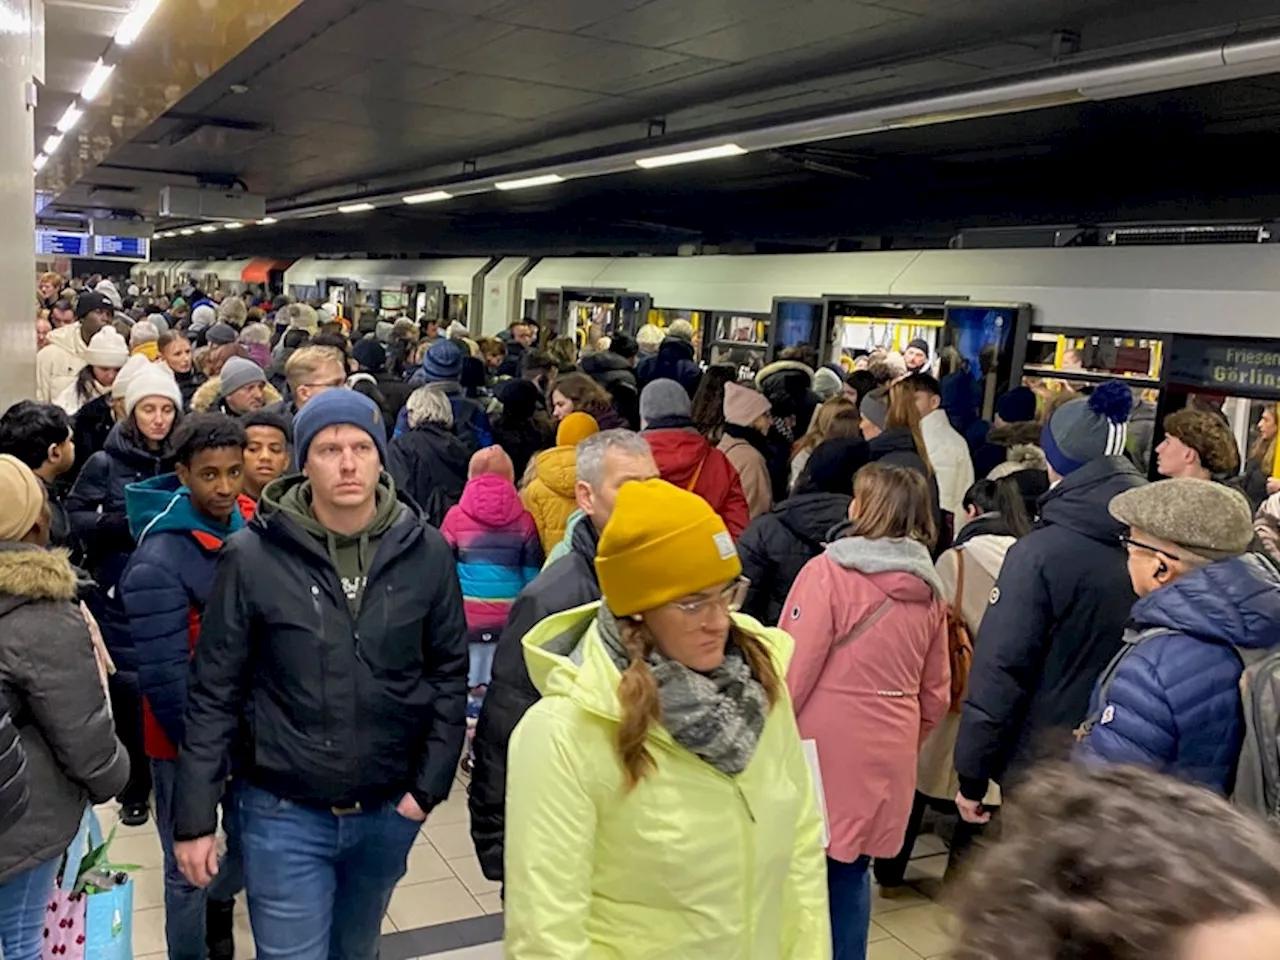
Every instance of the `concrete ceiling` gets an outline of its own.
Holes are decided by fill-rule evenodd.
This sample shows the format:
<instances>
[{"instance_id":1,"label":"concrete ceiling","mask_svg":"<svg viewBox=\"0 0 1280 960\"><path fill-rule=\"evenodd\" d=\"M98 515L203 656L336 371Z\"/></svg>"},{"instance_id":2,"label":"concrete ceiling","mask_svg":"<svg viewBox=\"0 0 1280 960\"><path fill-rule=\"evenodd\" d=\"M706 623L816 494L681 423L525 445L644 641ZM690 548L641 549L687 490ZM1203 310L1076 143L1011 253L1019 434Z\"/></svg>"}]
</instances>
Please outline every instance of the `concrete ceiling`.
<instances>
[{"instance_id":1,"label":"concrete ceiling","mask_svg":"<svg viewBox=\"0 0 1280 960\"><path fill-rule=\"evenodd\" d=\"M305 0L99 163L58 184L59 206L69 210L98 209L104 189L129 199L137 212L154 215L160 185L234 181L268 198L269 208L337 198L459 174L467 163L481 171L576 152L602 151L644 137L658 117L670 139L781 116L814 114L1022 75L1054 65L1054 32L1078 31L1081 60L1145 46L1220 37L1276 23L1272 0L1164 0L796 0L369 0ZM569 184L535 196L496 195L451 202L448 210L400 210L357 218L327 217L215 239L193 237L187 247L274 242L350 249L489 250L540 236L644 248L650 241L665 249L682 236L738 238L752 232L749 216L760 218L756 233L829 235L833 216L850 222L849 234L885 226L881 205L893 206L889 188L900 191L898 210L915 209L921 198L967 181L948 170L980 176L1072 152L1096 123L1120 136L1146 114L1104 104L783 150L644 180L627 175ZM1236 124L1233 97L1251 96L1255 137L1275 129L1270 84L1226 84L1216 97L1192 92L1141 101L1143 109ZM962 213L964 197L944 198L944 207ZM834 195L859 205L842 210Z\"/></svg>"}]
</instances>

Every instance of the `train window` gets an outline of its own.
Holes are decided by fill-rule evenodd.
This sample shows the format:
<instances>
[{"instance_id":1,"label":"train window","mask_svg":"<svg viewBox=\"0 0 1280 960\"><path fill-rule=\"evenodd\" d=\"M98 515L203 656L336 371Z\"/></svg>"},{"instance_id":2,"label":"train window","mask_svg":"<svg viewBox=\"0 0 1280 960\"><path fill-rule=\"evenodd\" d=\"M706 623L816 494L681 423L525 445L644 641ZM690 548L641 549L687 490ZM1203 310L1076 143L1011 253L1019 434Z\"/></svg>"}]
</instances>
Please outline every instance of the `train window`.
<instances>
[{"instance_id":1,"label":"train window","mask_svg":"<svg viewBox=\"0 0 1280 960\"><path fill-rule=\"evenodd\" d=\"M1050 331L1033 331L1028 340L1024 370L1045 373L1054 372L1094 379L1134 379L1157 382L1161 374L1163 351L1163 339L1120 335L1116 336L1098 335L1088 336Z\"/></svg>"}]
</instances>

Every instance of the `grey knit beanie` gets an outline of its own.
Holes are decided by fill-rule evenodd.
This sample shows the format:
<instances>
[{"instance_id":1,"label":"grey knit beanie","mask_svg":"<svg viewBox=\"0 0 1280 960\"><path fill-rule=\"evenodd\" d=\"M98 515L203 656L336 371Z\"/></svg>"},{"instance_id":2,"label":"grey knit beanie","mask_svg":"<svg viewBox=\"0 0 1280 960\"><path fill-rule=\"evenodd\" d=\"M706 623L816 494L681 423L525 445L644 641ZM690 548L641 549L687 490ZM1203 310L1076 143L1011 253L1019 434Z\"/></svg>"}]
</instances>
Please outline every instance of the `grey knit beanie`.
<instances>
[{"instance_id":1,"label":"grey knit beanie","mask_svg":"<svg viewBox=\"0 0 1280 960\"><path fill-rule=\"evenodd\" d=\"M1133 402L1132 391L1122 383L1111 381L1098 386L1089 397L1069 401L1056 410L1042 429L1041 444L1049 464L1057 474L1064 477L1091 461L1124 453L1127 437L1127 422Z\"/></svg>"},{"instance_id":2,"label":"grey knit beanie","mask_svg":"<svg viewBox=\"0 0 1280 960\"><path fill-rule=\"evenodd\" d=\"M662 378L653 381L643 389L640 399L640 415L645 424L671 417L689 417L691 413L691 402L688 394L678 382L670 379Z\"/></svg>"},{"instance_id":3,"label":"grey knit beanie","mask_svg":"<svg viewBox=\"0 0 1280 960\"><path fill-rule=\"evenodd\" d=\"M253 361L243 357L231 357L223 366L220 375L219 398L224 399L235 391L253 383L266 382L266 376L261 367Z\"/></svg>"},{"instance_id":4,"label":"grey knit beanie","mask_svg":"<svg viewBox=\"0 0 1280 960\"><path fill-rule=\"evenodd\" d=\"M1240 492L1213 481L1189 478L1163 480L1126 491L1110 500L1109 511L1114 518L1129 527L1184 548L1191 553L1210 560L1218 560L1246 553L1254 535L1250 504Z\"/></svg>"}]
</instances>

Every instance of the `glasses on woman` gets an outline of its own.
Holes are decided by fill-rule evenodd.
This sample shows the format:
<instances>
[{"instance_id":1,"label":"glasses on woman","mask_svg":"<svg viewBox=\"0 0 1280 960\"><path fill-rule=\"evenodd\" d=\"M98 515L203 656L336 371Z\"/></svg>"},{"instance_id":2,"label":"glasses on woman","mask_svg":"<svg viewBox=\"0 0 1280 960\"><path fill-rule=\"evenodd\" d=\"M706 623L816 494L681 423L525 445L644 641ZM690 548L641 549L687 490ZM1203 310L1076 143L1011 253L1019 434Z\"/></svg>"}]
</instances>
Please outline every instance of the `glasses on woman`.
<instances>
[{"instance_id":1,"label":"glasses on woman","mask_svg":"<svg viewBox=\"0 0 1280 960\"><path fill-rule=\"evenodd\" d=\"M674 601L671 605L687 616L694 617L705 615L717 606L723 607L728 613L735 613L739 611L745 599L750 582L746 577L739 577L721 590L712 594L694 599Z\"/></svg>"}]
</instances>

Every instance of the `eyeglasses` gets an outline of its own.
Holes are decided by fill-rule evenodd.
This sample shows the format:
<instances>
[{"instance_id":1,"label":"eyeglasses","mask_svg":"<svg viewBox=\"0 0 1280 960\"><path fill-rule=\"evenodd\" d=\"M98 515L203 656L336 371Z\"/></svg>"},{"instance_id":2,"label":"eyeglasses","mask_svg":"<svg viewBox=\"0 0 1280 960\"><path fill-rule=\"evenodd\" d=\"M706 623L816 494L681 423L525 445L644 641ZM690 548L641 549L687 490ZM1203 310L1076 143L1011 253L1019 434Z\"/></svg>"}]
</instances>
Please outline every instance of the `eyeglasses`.
<instances>
[{"instance_id":1,"label":"eyeglasses","mask_svg":"<svg viewBox=\"0 0 1280 960\"><path fill-rule=\"evenodd\" d=\"M671 605L687 616L692 617L707 614L713 605L721 606L729 613L739 612L751 582L746 577L739 577L717 593L697 599L674 601Z\"/></svg>"},{"instance_id":2,"label":"eyeglasses","mask_svg":"<svg viewBox=\"0 0 1280 960\"><path fill-rule=\"evenodd\" d=\"M1186 559L1178 555L1142 542L1125 535L1119 537L1120 542L1127 547L1135 548L1147 551L1174 561L1182 562Z\"/></svg>"}]
</instances>

